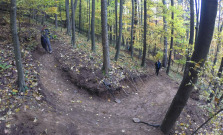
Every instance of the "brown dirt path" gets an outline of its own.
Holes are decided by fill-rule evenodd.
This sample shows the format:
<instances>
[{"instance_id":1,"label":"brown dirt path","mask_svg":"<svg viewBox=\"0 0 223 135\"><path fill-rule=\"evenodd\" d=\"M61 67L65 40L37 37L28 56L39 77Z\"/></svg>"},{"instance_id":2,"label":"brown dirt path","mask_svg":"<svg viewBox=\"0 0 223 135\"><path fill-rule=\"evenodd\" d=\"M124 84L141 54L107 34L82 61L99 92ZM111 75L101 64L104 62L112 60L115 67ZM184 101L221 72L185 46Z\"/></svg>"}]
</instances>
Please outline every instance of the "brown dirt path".
<instances>
[{"instance_id":1,"label":"brown dirt path","mask_svg":"<svg viewBox=\"0 0 223 135\"><path fill-rule=\"evenodd\" d=\"M90 94L84 90L73 85L69 80L67 73L62 71L58 62L55 58L57 51L56 51L60 44L53 42L53 48L54 52L51 54L46 54L42 48L38 47L34 54L34 57L39 65L39 74L43 93L46 101L42 101L37 107L30 107L30 109L21 109L21 111L15 115L16 121L13 132L12 133L24 135L36 134L63 135L119 135L123 134L130 135L163 135L158 129L141 124L132 123L132 118L137 117L144 121L151 123L160 124L174 95L177 90L177 84L169 79L165 79L168 77L163 73L159 76L150 75L145 82L145 79L143 84L138 85L139 91L135 91L126 97L121 99L121 104L116 103L111 100L110 102L106 100Z\"/></svg>"}]
</instances>

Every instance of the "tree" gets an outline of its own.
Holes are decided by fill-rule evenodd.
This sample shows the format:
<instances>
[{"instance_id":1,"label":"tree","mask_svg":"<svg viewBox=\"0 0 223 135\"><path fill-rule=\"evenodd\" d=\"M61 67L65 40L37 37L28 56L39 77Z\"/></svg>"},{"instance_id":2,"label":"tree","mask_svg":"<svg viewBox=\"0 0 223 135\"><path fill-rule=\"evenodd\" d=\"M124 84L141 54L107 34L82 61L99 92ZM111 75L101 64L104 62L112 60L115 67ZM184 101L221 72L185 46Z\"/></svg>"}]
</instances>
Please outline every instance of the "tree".
<instances>
[{"instance_id":1,"label":"tree","mask_svg":"<svg viewBox=\"0 0 223 135\"><path fill-rule=\"evenodd\" d=\"M69 0L65 0L66 16L66 24L67 30L67 34L70 35L70 26L69 13Z\"/></svg>"},{"instance_id":2,"label":"tree","mask_svg":"<svg viewBox=\"0 0 223 135\"><path fill-rule=\"evenodd\" d=\"M188 74L184 75L183 79L179 88L171 104L163 121L161 125L161 130L164 134L168 133L176 121L183 109L187 102L191 92L193 89L198 79L198 73L200 68L203 67L205 61L208 53L213 34L215 22L215 20L217 12L217 0L204 0L202 1L201 16L199 30L196 44L194 49L195 49L192 55L191 60L192 62L189 63L189 70L190 74Z\"/></svg>"},{"instance_id":3,"label":"tree","mask_svg":"<svg viewBox=\"0 0 223 135\"><path fill-rule=\"evenodd\" d=\"M19 91L25 91L26 89L25 83L23 70L22 63L20 48L19 38L18 36L16 22L16 11L17 9L16 4L16 0L11 0L11 5L10 18L10 22L11 28L12 38L14 49L15 58L17 71L18 75L18 83Z\"/></svg>"},{"instance_id":4,"label":"tree","mask_svg":"<svg viewBox=\"0 0 223 135\"><path fill-rule=\"evenodd\" d=\"M141 66L143 66L141 67L145 66L146 54L146 40L147 26L147 13L146 0L144 0L144 36L143 45L144 43L143 50L143 54Z\"/></svg>"},{"instance_id":5,"label":"tree","mask_svg":"<svg viewBox=\"0 0 223 135\"><path fill-rule=\"evenodd\" d=\"M186 63L185 67L184 74L188 74L188 69L189 71L188 66L190 60L190 56L189 54L191 53L191 49L193 45L194 39L194 0L190 0L190 30L189 45L187 51L186 59Z\"/></svg>"},{"instance_id":6,"label":"tree","mask_svg":"<svg viewBox=\"0 0 223 135\"><path fill-rule=\"evenodd\" d=\"M102 34L102 38L103 54L103 66L102 70L104 70L107 75L110 67L110 63L109 48L108 37L107 22L107 0L101 0L101 18Z\"/></svg>"},{"instance_id":7,"label":"tree","mask_svg":"<svg viewBox=\"0 0 223 135\"><path fill-rule=\"evenodd\" d=\"M174 0L171 0L172 13L171 17L172 21L171 24L172 22L171 33L171 37L170 50L168 64L167 68L166 73L169 74L171 59L172 55L173 43L174 29Z\"/></svg>"},{"instance_id":8,"label":"tree","mask_svg":"<svg viewBox=\"0 0 223 135\"><path fill-rule=\"evenodd\" d=\"M92 0L92 11L91 26L91 41L92 47L91 48L93 49L91 49L94 53L95 51L95 0Z\"/></svg>"},{"instance_id":9,"label":"tree","mask_svg":"<svg viewBox=\"0 0 223 135\"><path fill-rule=\"evenodd\" d=\"M115 39L116 43L115 41L116 44L118 40L117 38L118 38L117 32L118 30L117 17L117 9L118 11L117 6L117 0L115 0Z\"/></svg>"},{"instance_id":10,"label":"tree","mask_svg":"<svg viewBox=\"0 0 223 135\"><path fill-rule=\"evenodd\" d=\"M162 61L163 65L162 63L163 67L166 67L167 63L167 35L166 37L167 33L167 28L166 13L167 13L166 9L167 11L166 6L166 0L162 0L163 4L163 22L164 36L164 43L163 58L163 63Z\"/></svg>"},{"instance_id":11,"label":"tree","mask_svg":"<svg viewBox=\"0 0 223 135\"><path fill-rule=\"evenodd\" d=\"M90 7L90 0L89 1L89 22L88 33L88 37L87 41L89 41L90 37L90 31L91 27L90 18L90 10L91 12Z\"/></svg>"},{"instance_id":12,"label":"tree","mask_svg":"<svg viewBox=\"0 0 223 135\"><path fill-rule=\"evenodd\" d=\"M118 42L116 42L116 46L117 48L116 47L117 51L116 49L115 59L117 62L120 50L122 35L122 19L123 5L123 0L120 0L120 9L119 24L119 35Z\"/></svg>"},{"instance_id":13,"label":"tree","mask_svg":"<svg viewBox=\"0 0 223 135\"><path fill-rule=\"evenodd\" d=\"M82 4L81 6L81 0L80 0L79 7L79 34L81 30L81 22L82 24L81 19L81 8Z\"/></svg>"},{"instance_id":14,"label":"tree","mask_svg":"<svg viewBox=\"0 0 223 135\"><path fill-rule=\"evenodd\" d=\"M57 18L59 18L57 17L57 13L55 13L55 28L57 28L58 27L58 19ZM57 8L57 3L56 4L55 6ZM56 1L57 2L57 1Z\"/></svg>"},{"instance_id":15,"label":"tree","mask_svg":"<svg viewBox=\"0 0 223 135\"><path fill-rule=\"evenodd\" d=\"M132 0L132 14L131 27L131 37L130 46L131 56L133 60L133 33L134 25L133 27L134 21L134 0Z\"/></svg>"},{"instance_id":16,"label":"tree","mask_svg":"<svg viewBox=\"0 0 223 135\"><path fill-rule=\"evenodd\" d=\"M72 14L72 44L75 49L76 47L75 40L76 42L75 37L75 12L77 4L77 0L75 0L74 4L73 1L74 0L71 0L71 4Z\"/></svg>"}]
</instances>

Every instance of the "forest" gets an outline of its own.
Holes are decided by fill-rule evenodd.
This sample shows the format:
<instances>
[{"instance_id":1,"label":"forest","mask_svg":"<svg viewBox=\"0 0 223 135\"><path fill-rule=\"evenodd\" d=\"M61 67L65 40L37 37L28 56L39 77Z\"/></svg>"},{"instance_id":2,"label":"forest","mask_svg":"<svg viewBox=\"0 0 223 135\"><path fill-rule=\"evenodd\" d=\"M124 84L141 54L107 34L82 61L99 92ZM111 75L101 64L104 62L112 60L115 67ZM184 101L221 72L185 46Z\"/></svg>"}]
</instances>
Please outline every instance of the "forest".
<instances>
[{"instance_id":1,"label":"forest","mask_svg":"<svg viewBox=\"0 0 223 135\"><path fill-rule=\"evenodd\" d=\"M0 135L7 135L122 135L165 135L223 135L223 52L223 0L217 0L0 0Z\"/></svg>"}]
</instances>

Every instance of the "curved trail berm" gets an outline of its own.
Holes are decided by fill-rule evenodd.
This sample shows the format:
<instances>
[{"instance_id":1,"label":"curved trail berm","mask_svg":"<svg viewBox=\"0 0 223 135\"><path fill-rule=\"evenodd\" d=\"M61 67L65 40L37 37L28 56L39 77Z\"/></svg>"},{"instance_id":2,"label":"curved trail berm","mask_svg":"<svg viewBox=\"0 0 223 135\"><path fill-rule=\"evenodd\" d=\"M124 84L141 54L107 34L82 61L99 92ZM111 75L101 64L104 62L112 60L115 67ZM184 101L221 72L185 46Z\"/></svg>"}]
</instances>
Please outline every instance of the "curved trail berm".
<instances>
[{"instance_id":1,"label":"curved trail berm","mask_svg":"<svg viewBox=\"0 0 223 135\"><path fill-rule=\"evenodd\" d=\"M177 84L169 79L164 73L161 73L162 76L150 76L144 84L138 85L139 90L133 92L125 98L121 98L121 103L120 104L100 98L94 95L89 94L86 90L77 87L68 79L70 79L66 72L61 69L60 65L56 59L55 55L58 55L57 50L61 43L52 42L53 54L46 54L43 49L39 47L37 49L33 55L39 66L39 74L41 90L44 96L44 100L38 101L38 105L29 107L29 109L23 109L15 115L16 124L12 134L31 135L47 134L52 135L125 135L163 135L158 129L141 124L133 123L132 118L137 117L144 121L154 124L160 124L178 88Z\"/></svg>"}]
</instances>

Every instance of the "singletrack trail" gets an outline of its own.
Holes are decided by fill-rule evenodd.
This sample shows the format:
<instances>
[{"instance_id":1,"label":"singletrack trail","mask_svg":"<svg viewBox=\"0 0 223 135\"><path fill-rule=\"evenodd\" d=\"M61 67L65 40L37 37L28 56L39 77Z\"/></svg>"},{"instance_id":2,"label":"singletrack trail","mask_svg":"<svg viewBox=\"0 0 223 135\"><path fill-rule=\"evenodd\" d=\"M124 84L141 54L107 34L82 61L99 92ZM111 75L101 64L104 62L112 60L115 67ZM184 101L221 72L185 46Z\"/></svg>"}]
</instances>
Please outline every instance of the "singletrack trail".
<instances>
[{"instance_id":1,"label":"singletrack trail","mask_svg":"<svg viewBox=\"0 0 223 135\"><path fill-rule=\"evenodd\" d=\"M143 83L138 84L138 91L135 90L127 96L120 99L121 103L120 104L113 102L113 98L109 102L107 99L99 98L98 96L89 94L86 90L76 87L69 79L68 73L62 70L55 56L57 54L57 50L60 46L60 43L52 42L53 52L52 54L47 54L42 48L38 47L34 53L34 57L39 65L39 73L40 83L45 101L42 101L38 106L32 109L22 110L16 114L16 128L12 132L16 134L28 135L32 134L67 135L119 135L123 134L130 135L162 135L160 130L146 125L133 123L132 118L136 117L149 123L156 124L160 124L177 90L177 84L169 79L162 71L160 76L151 75L146 78Z\"/></svg>"}]
</instances>

